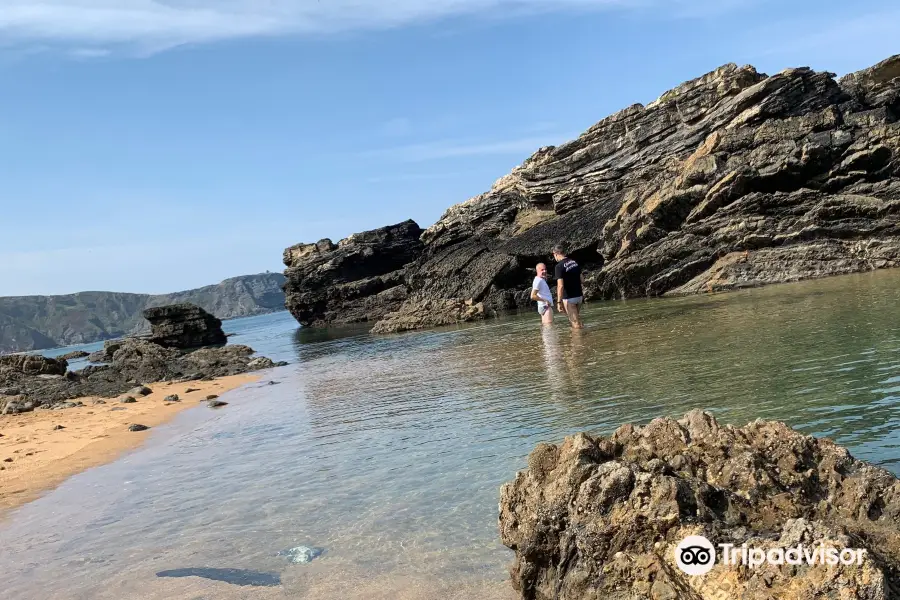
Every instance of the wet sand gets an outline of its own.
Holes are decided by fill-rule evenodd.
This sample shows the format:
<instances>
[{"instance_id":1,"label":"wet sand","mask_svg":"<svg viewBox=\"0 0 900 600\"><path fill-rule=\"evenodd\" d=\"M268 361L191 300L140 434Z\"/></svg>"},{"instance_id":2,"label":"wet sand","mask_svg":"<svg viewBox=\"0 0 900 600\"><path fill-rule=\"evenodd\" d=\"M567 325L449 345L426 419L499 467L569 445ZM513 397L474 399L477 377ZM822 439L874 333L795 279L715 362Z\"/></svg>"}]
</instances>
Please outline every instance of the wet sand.
<instances>
[{"instance_id":1,"label":"wet sand","mask_svg":"<svg viewBox=\"0 0 900 600\"><path fill-rule=\"evenodd\" d=\"M115 460L124 453L141 445L151 433L153 427L163 424L182 411L200 405L210 393L218 395L259 379L259 375L244 374L207 381L150 384L153 394L136 398L137 402L124 404L116 398L103 398L106 404L93 405L94 398L81 398L86 406L56 411L42 410L16 415L0 416L0 520L8 510L36 499L44 492L57 486L71 476L93 467ZM128 430L129 424L141 424L152 428L146 431L132 432ZM181 402L165 403L164 397L177 393ZM196 390L187 394L189 387Z\"/></svg>"}]
</instances>

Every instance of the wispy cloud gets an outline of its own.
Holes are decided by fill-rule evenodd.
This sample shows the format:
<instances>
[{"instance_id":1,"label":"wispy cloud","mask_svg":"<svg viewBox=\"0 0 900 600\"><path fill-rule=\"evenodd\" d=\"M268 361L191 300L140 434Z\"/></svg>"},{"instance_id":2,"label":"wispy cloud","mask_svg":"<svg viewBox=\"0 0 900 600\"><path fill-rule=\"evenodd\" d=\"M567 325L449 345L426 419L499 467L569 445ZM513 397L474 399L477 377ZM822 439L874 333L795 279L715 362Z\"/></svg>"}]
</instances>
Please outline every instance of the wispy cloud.
<instances>
[{"instance_id":1,"label":"wispy cloud","mask_svg":"<svg viewBox=\"0 0 900 600\"><path fill-rule=\"evenodd\" d=\"M323 34L351 30L388 28L431 21L447 17L470 15L503 16L568 11L618 10L654 6L657 14L679 16L687 5L695 9L697 5L718 6L722 0L328 0L129 0L0 0L0 43L11 45L47 43L79 48L129 50L150 53L185 44L199 44L228 39L291 34Z\"/></svg>"},{"instance_id":2,"label":"wispy cloud","mask_svg":"<svg viewBox=\"0 0 900 600\"><path fill-rule=\"evenodd\" d=\"M851 8L853 14L833 16L826 19L806 19L802 21L786 21L767 27L765 32L755 31L748 35L748 46L752 48L750 54L760 57L778 57L780 61L796 62L797 57L806 57L814 54L820 63L812 67L836 70L840 76L848 70L863 68L900 51L896 41L900 36L900 9L895 8L858 14ZM758 43L761 34L770 41L761 47ZM838 66L847 67L841 70ZM807 63L801 58L801 63Z\"/></svg>"},{"instance_id":3,"label":"wispy cloud","mask_svg":"<svg viewBox=\"0 0 900 600\"><path fill-rule=\"evenodd\" d=\"M405 173L367 178L367 183L377 184L384 183L390 183L447 179L461 177L465 177L468 173L458 172L446 172L442 173Z\"/></svg>"},{"instance_id":4,"label":"wispy cloud","mask_svg":"<svg viewBox=\"0 0 900 600\"><path fill-rule=\"evenodd\" d=\"M409 135L413 129L412 123L410 119L403 117L399 117L388 120L379 127L379 134L390 137L399 137Z\"/></svg>"},{"instance_id":5,"label":"wispy cloud","mask_svg":"<svg viewBox=\"0 0 900 600\"><path fill-rule=\"evenodd\" d=\"M403 162L417 162L444 159L496 155L521 155L528 156L544 146L556 145L573 138L578 134L558 134L526 137L514 139L479 141L443 140L371 150L361 153L363 157L381 158Z\"/></svg>"}]
</instances>

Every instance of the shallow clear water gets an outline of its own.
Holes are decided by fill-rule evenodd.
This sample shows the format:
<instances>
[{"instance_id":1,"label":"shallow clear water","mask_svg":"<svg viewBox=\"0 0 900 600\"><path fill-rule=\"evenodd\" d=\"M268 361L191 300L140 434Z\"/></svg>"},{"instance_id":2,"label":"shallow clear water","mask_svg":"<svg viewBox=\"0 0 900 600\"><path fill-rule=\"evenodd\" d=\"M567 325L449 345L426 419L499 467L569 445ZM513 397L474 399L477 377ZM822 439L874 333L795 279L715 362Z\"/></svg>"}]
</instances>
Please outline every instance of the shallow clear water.
<instances>
[{"instance_id":1,"label":"shallow clear water","mask_svg":"<svg viewBox=\"0 0 900 600\"><path fill-rule=\"evenodd\" d=\"M4 575L3 598L511 598L505 569L512 555L497 541L496 518L499 485L513 477L534 445L580 431L608 433L624 422L646 422L659 415L678 416L695 407L711 410L721 421L743 424L758 417L783 420L806 433L832 437L858 456L898 471L900 453L900 271L889 271L699 298L590 304L585 312L586 330L572 333L560 319L554 329L540 329L537 315L530 313L466 327L373 338L360 328L324 332L300 330L286 313L226 322L234 341L292 365L266 373L262 381L228 394L229 408L219 411L188 410L167 426L156 428L148 445L119 461L82 474L0 522L0 570ZM198 577L158 578L157 571L192 568L234 568L280 574L281 586L241 587ZM325 547L326 554L307 565L293 565L277 552L300 545Z\"/></svg>"}]
</instances>

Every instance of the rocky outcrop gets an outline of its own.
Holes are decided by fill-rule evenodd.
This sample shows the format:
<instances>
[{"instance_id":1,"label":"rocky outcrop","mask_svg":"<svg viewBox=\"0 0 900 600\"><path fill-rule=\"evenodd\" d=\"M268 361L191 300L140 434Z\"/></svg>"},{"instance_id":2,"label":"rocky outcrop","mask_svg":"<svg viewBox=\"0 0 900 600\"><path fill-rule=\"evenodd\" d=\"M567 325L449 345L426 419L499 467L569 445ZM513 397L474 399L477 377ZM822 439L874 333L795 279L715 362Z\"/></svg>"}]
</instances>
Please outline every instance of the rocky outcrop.
<instances>
[{"instance_id":1,"label":"rocky outcrop","mask_svg":"<svg viewBox=\"0 0 900 600\"><path fill-rule=\"evenodd\" d=\"M421 255L403 270L404 285L392 289L392 301L406 297L402 306L389 312L405 315L403 328L423 326L469 316L456 310L460 303L482 304L485 315L532 305L528 292L536 262L548 262L550 246L563 242L586 272L587 299L694 294L898 266L900 257L900 55L838 80L831 74L798 67L768 77L751 67L730 64L681 85L646 106L636 104L597 123L576 139L557 147L542 148L485 193L453 207L423 233ZM355 293L352 320L383 318L385 302L371 300L379 309L367 314L365 303L384 287ZM335 301L329 318L319 322L341 320L342 307ZM434 310L449 307L439 316L420 308L429 301ZM393 331L389 322L376 330Z\"/></svg>"},{"instance_id":2,"label":"rocky outcrop","mask_svg":"<svg viewBox=\"0 0 900 600\"><path fill-rule=\"evenodd\" d=\"M485 316L484 305L470 300L466 301L453 299L449 300L433 300L425 299L412 299L402 304L397 311L386 314L372 329L372 333L395 333L429 327L436 327L480 320Z\"/></svg>"},{"instance_id":3,"label":"rocky outcrop","mask_svg":"<svg viewBox=\"0 0 900 600\"><path fill-rule=\"evenodd\" d=\"M28 351L86 343L142 333L148 328L141 311L149 307L188 302L197 305L221 319L226 319L270 313L284 309L284 295L281 288L286 278L280 273L263 273L226 279L218 284L190 290L160 295L135 294L112 292L85 292L55 296L0 297L0 352Z\"/></svg>"},{"instance_id":4,"label":"rocky outcrop","mask_svg":"<svg viewBox=\"0 0 900 600\"><path fill-rule=\"evenodd\" d=\"M781 423L757 421L740 428L719 424L711 415L695 410L679 420L659 418L644 427L624 425L607 438L581 434L566 438L562 445L540 444L530 455L527 468L501 489L499 526L502 542L516 552L511 571L513 587L528 600L735 599L749 600L827 598L879 600L896 597L900 587L900 482L889 472L854 459L846 450L830 441L803 435ZM829 566L819 564L738 566L723 564L721 543L741 548L745 542L749 548L786 549L802 544L811 552L821 544L834 549L861 548L868 552L858 564ZM676 546L689 535L704 536L720 554L707 574L687 575L676 563Z\"/></svg>"},{"instance_id":5,"label":"rocky outcrop","mask_svg":"<svg viewBox=\"0 0 900 600\"><path fill-rule=\"evenodd\" d=\"M151 329L150 342L168 348L188 349L216 345L224 345L227 341L222 325L221 320L213 316L197 306L189 303L183 303L150 308L143 311L143 316L150 323Z\"/></svg>"},{"instance_id":6,"label":"rocky outcrop","mask_svg":"<svg viewBox=\"0 0 900 600\"><path fill-rule=\"evenodd\" d=\"M287 280L284 289L286 297L285 306L302 325L306 326L373 321L398 308L407 295L404 268L420 255L422 247L420 239L422 231L414 221L410 220L399 224L353 235L335 244L327 238L313 244L299 244L286 249L283 258Z\"/></svg>"},{"instance_id":7,"label":"rocky outcrop","mask_svg":"<svg viewBox=\"0 0 900 600\"><path fill-rule=\"evenodd\" d=\"M42 356L17 354L19 355L4 355L0 356L0 371L14 372L29 376L48 375L65 375L68 364L66 360L61 358L59 359L47 358Z\"/></svg>"},{"instance_id":8,"label":"rocky outcrop","mask_svg":"<svg viewBox=\"0 0 900 600\"><path fill-rule=\"evenodd\" d=\"M221 377L262 370L288 364L283 362L276 363L266 357L256 356L253 349L244 345L225 345L226 339L221 329L221 322L196 306L186 304L151 309L147 311L155 336L150 338L129 338L107 341L102 350L89 355L90 362L97 363L76 371L67 371L67 360L27 355L0 355L0 414L12 414L39 409L80 407L68 400L90 396L115 397L127 392L132 395L149 393L149 389L139 384L166 381L186 381Z\"/></svg>"}]
</instances>

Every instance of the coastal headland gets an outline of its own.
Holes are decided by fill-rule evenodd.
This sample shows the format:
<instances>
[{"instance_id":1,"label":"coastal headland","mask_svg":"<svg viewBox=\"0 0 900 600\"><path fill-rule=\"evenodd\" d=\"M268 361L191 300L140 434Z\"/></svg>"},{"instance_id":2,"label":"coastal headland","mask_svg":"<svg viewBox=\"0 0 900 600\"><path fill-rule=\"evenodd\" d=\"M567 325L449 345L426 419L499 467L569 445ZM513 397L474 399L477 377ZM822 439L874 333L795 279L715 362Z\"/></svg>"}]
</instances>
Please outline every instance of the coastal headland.
<instances>
[{"instance_id":1,"label":"coastal headland","mask_svg":"<svg viewBox=\"0 0 900 600\"><path fill-rule=\"evenodd\" d=\"M550 247L561 242L586 273L585 299L616 299L708 293L900 266L900 54L869 68L840 77L808 68L790 68L769 76L750 66L726 65L666 92L648 105L635 104L596 123L576 139L559 146L542 148L483 193L448 209L436 223L423 230L413 220L353 235L336 243L328 239L291 246L284 251L286 307L304 327L353 322L373 323L373 332L394 332L482 319L530 305L529 291L535 263L547 260Z\"/></svg>"}]
</instances>

